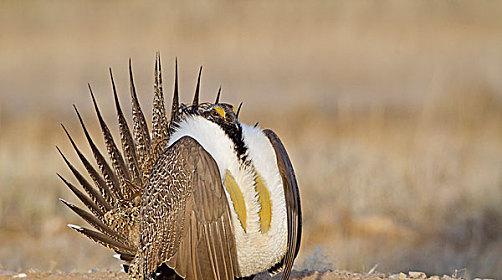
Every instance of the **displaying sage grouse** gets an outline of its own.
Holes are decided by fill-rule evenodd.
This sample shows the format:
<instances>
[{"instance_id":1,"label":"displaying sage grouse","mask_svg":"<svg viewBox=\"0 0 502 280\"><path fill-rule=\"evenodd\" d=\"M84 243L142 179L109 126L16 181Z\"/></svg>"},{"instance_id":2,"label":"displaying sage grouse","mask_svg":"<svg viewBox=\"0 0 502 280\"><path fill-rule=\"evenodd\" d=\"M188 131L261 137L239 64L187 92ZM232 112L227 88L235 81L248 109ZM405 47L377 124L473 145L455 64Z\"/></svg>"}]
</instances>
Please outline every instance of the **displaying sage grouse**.
<instances>
[{"instance_id":1,"label":"displaying sage grouse","mask_svg":"<svg viewBox=\"0 0 502 280\"><path fill-rule=\"evenodd\" d=\"M101 114L90 86L91 96L102 132L110 165L91 137L79 112L75 109L84 133L97 164L97 170L83 154L64 126L64 130L93 183L93 185L60 153L82 188L78 188L60 176L69 189L82 201L89 212L61 199L64 204L96 229L72 225L68 226L116 252L115 256L124 261L124 269L134 279L252 279L256 274L266 271L273 275L283 269L282 279L288 279L299 248L301 233L301 214L299 193L292 165L283 145L273 131L241 123L233 106L219 101L220 90L214 103L199 103L200 70L192 104L179 104L177 64L175 69L174 92L171 115L165 113L160 58L157 54L155 65L153 119L150 132L138 100L130 62L129 69L132 106L132 128L128 124L120 105L111 70L110 74L118 120L122 150L120 150Z\"/></svg>"}]
</instances>

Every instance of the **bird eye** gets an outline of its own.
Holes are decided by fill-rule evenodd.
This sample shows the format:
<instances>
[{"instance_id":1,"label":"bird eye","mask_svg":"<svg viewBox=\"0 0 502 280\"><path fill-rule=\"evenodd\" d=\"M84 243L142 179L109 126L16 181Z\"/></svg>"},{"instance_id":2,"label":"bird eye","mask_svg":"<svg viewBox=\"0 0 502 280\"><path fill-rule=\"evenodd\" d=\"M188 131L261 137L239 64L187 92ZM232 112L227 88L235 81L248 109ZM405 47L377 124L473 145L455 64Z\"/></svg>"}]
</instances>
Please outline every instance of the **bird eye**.
<instances>
[{"instance_id":1,"label":"bird eye","mask_svg":"<svg viewBox=\"0 0 502 280\"><path fill-rule=\"evenodd\" d=\"M226 115L226 114L225 110L221 107L219 106L215 106L213 109L220 117L224 119Z\"/></svg>"}]
</instances>

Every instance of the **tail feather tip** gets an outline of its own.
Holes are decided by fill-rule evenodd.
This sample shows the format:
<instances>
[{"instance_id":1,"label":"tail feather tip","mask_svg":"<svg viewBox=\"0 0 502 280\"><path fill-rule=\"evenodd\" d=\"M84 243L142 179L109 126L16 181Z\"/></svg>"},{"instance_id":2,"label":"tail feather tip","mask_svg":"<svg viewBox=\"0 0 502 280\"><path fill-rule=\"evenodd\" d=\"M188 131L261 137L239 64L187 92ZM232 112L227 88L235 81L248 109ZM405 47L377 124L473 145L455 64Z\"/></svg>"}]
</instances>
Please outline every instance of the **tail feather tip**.
<instances>
[{"instance_id":1,"label":"tail feather tip","mask_svg":"<svg viewBox=\"0 0 502 280\"><path fill-rule=\"evenodd\" d=\"M74 224L67 224L68 227L77 231L82 231L83 229L82 227Z\"/></svg>"}]
</instances>

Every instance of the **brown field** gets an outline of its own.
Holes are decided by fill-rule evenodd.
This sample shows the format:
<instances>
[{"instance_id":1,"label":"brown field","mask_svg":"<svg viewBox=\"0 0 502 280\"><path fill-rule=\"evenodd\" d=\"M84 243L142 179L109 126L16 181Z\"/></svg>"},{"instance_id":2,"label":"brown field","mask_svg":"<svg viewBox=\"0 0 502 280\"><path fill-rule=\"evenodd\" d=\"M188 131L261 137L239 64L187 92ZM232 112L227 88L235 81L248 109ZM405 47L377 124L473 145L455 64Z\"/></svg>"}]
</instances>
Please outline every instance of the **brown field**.
<instances>
[{"instance_id":1,"label":"brown field","mask_svg":"<svg viewBox=\"0 0 502 280\"><path fill-rule=\"evenodd\" d=\"M102 109L114 132L116 127L106 67L113 66L122 102L128 111L127 59L132 56L144 111L150 109L153 57L156 50L162 51L166 88L172 87L172 63L176 55L180 59L183 100L190 100L197 65L204 64L202 97L212 100L219 85L223 85L223 100L233 103L244 101L242 120L274 129L285 142L296 170L301 190L304 215L303 243L295 268L299 270L320 271L339 269L363 273L347 275L342 272L307 279L356 279L374 267L388 275L404 271L423 271L430 275L455 275L465 278L483 277L502 278L502 78L502 5L496 2L429 1L341 2L203 2L196 4L72 1L31 2L0 1L0 273L28 273L30 279L61 279L68 276L50 272L119 271L118 263L108 251L70 231L65 224L80 221L59 203L58 197L76 201L56 176L56 171L71 178L53 146L58 145L75 161L75 157L58 123L64 121L86 154L90 155L70 106L74 102L85 115L98 143L102 144L86 88L86 82L92 82ZM122 279L123 274L72 274L77 279Z\"/></svg>"}]
</instances>

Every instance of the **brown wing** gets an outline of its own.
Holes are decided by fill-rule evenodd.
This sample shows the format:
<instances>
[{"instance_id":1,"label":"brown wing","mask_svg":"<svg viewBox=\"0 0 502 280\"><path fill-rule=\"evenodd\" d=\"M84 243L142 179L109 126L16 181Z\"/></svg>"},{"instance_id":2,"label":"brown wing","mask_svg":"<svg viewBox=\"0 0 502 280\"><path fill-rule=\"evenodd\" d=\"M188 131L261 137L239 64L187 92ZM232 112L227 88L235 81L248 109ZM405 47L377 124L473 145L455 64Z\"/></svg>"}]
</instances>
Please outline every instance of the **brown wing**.
<instances>
[{"instance_id":1,"label":"brown wing","mask_svg":"<svg viewBox=\"0 0 502 280\"><path fill-rule=\"evenodd\" d=\"M298 254L301 238L302 222L301 211L300 196L294 170L288 155L284 146L276 134L271 130L265 128L264 133L269 139L276 153L277 162L282 179L286 202L288 227L288 250L283 261L284 263L283 279L288 279L292 269L294 260Z\"/></svg>"},{"instance_id":2,"label":"brown wing","mask_svg":"<svg viewBox=\"0 0 502 280\"><path fill-rule=\"evenodd\" d=\"M137 259L141 274L145 277L154 272L161 264L165 263L179 275L186 279L233 279L239 275L234 236L229 207L222 184L218 168L214 160L193 138L185 136L168 148L165 153L161 155L155 165L148 184L143 195L140 229L140 252Z\"/></svg>"}]
</instances>

